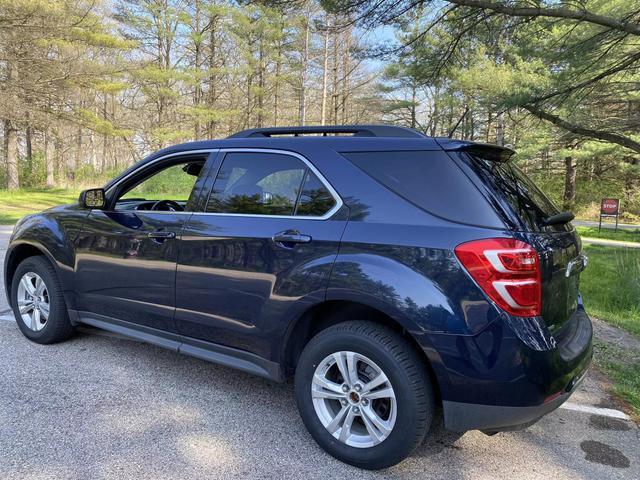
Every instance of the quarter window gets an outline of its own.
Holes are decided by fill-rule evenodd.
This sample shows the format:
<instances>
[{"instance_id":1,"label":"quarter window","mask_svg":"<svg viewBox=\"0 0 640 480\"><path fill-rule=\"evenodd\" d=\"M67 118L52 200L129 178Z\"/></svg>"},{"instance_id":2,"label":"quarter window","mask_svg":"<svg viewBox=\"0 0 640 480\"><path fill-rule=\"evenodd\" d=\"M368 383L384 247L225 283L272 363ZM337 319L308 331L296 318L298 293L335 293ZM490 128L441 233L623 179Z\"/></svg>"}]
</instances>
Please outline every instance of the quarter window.
<instances>
[{"instance_id":1,"label":"quarter window","mask_svg":"<svg viewBox=\"0 0 640 480\"><path fill-rule=\"evenodd\" d=\"M296 211L296 215L311 216L322 216L335 206L335 200L329 191L313 172L309 170L306 177Z\"/></svg>"},{"instance_id":2,"label":"quarter window","mask_svg":"<svg viewBox=\"0 0 640 480\"><path fill-rule=\"evenodd\" d=\"M246 152L235 152L226 154L214 184L207 206L207 212L219 213L277 215L322 216L335 206L335 199L314 173L299 159L289 155L270 153Z\"/></svg>"}]
</instances>

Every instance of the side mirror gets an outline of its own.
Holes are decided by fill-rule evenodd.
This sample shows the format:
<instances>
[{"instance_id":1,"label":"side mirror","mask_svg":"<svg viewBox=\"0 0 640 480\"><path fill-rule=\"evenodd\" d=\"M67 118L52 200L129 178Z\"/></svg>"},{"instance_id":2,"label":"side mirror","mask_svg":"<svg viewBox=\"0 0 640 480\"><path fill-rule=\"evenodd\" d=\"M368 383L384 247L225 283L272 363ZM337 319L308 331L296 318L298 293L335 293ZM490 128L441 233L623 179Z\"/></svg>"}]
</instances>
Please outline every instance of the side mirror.
<instances>
[{"instance_id":1,"label":"side mirror","mask_svg":"<svg viewBox=\"0 0 640 480\"><path fill-rule=\"evenodd\" d=\"M94 189L88 189L81 192L79 199L80 204L85 208L92 209L100 209L104 208L106 202L105 197L105 193L104 189L100 188Z\"/></svg>"}]
</instances>

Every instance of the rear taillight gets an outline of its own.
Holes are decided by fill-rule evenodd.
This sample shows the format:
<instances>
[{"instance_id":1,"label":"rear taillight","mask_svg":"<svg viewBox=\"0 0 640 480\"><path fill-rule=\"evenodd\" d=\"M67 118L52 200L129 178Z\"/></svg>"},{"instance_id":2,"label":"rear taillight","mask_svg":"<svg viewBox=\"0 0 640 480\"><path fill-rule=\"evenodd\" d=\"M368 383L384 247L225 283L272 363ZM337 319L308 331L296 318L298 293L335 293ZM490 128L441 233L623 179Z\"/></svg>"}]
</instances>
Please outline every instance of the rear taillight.
<instances>
[{"instance_id":1,"label":"rear taillight","mask_svg":"<svg viewBox=\"0 0 640 480\"><path fill-rule=\"evenodd\" d=\"M541 282L539 257L537 251L527 243L518 240L506 238L494 238L468 242L458 245L455 249L455 254L471 276L488 296L500 307L508 313L518 316L537 316L541 314Z\"/></svg>"}]
</instances>

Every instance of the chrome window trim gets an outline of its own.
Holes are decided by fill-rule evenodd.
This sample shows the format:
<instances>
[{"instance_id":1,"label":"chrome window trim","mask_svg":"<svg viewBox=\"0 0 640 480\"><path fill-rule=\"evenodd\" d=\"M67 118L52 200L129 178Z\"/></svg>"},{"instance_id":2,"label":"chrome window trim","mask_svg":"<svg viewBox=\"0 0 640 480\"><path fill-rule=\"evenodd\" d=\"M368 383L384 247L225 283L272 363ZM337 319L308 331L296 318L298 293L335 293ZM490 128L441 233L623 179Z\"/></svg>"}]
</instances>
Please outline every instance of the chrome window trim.
<instances>
[{"instance_id":1,"label":"chrome window trim","mask_svg":"<svg viewBox=\"0 0 640 480\"><path fill-rule=\"evenodd\" d=\"M324 220L331 218L344 204L340 196L329 182L309 160L296 152L286 150L261 148L240 148L205 149L176 152L161 156L149 162L125 176L119 180L105 191L105 195L132 176L136 174L142 169L161 161L172 157L205 153L209 154L214 153L268 153L286 155L294 157L302 161L317 177L323 185L330 192L336 204L327 212L321 216L295 215L277 215L255 214L231 213L201 212L184 211L178 212L163 211L141 210L137 212L150 212L162 214L182 214L242 217L270 218L289 219ZM131 210L132 213L138 210ZM215 177L213 181L215 185Z\"/></svg>"},{"instance_id":2,"label":"chrome window trim","mask_svg":"<svg viewBox=\"0 0 640 480\"><path fill-rule=\"evenodd\" d=\"M179 152L170 153L157 158L141 166L120 179L115 183L108 188L105 192L105 197L111 191L123 182L140 171L148 167L149 166L166 159L178 156L182 156L186 155L207 153L209 155L214 152L218 152L220 149L214 148L216 149L209 149L191 150Z\"/></svg>"},{"instance_id":3,"label":"chrome window trim","mask_svg":"<svg viewBox=\"0 0 640 480\"><path fill-rule=\"evenodd\" d=\"M272 218L287 219L325 220L333 216L343 205L343 201L337 192L328 181L310 161L300 154L287 150L260 148L240 148L223 148L218 151L223 154L230 153L268 153L286 155L294 157L302 161L317 177L323 185L329 192L335 201L335 205L322 216L294 215L277 215L255 214L231 213L201 212L193 212L194 215L210 215L236 217Z\"/></svg>"}]
</instances>

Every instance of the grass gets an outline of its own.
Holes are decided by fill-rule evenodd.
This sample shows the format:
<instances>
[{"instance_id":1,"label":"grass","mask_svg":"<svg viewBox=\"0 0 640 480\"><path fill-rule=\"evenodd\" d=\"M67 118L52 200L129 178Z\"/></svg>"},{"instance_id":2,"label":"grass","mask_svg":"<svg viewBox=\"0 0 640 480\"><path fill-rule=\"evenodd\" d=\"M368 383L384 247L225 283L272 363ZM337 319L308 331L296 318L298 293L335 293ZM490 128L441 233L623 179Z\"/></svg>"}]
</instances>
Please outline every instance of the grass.
<instances>
[{"instance_id":1,"label":"grass","mask_svg":"<svg viewBox=\"0 0 640 480\"><path fill-rule=\"evenodd\" d=\"M613 393L625 400L631 407L636 417L640 418L640 351L633 351L622 349L614 345L604 343L595 339L594 344L595 353L594 356L594 361L597 367L607 375L612 381L612 389Z\"/></svg>"},{"instance_id":2,"label":"grass","mask_svg":"<svg viewBox=\"0 0 640 480\"><path fill-rule=\"evenodd\" d=\"M585 245L584 250L589 258L589 263L586 269L581 275L581 284L580 288L587 310L590 314L640 336L640 249L625 248L596 245Z\"/></svg>"},{"instance_id":3,"label":"grass","mask_svg":"<svg viewBox=\"0 0 640 480\"><path fill-rule=\"evenodd\" d=\"M614 240L632 242L640 242L640 229L631 230L625 229L618 229L617 231L607 228L602 228L600 233L596 227L587 227L577 226L576 229L582 237L596 238Z\"/></svg>"},{"instance_id":4,"label":"grass","mask_svg":"<svg viewBox=\"0 0 640 480\"><path fill-rule=\"evenodd\" d=\"M76 202L78 198L79 192L77 191L64 189L34 190L0 190L0 224L13 224L20 218L28 214L35 213L54 206L64 204Z\"/></svg>"},{"instance_id":5,"label":"grass","mask_svg":"<svg viewBox=\"0 0 640 480\"><path fill-rule=\"evenodd\" d=\"M594 245L586 245L584 249L589 258L589 263L586 269L581 275L581 291L588 314L640 336L640 249ZM628 403L636 417L640 419L640 350L625 349L594 337L594 361L598 368L605 373L612 383L611 389L613 393Z\"/></svg>"}]
</instances>

